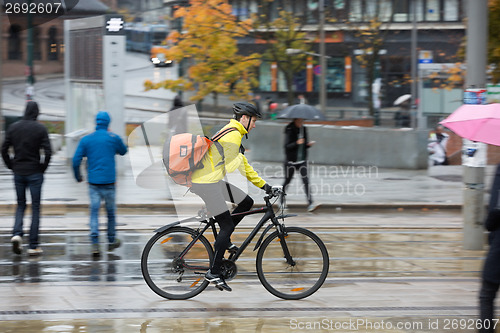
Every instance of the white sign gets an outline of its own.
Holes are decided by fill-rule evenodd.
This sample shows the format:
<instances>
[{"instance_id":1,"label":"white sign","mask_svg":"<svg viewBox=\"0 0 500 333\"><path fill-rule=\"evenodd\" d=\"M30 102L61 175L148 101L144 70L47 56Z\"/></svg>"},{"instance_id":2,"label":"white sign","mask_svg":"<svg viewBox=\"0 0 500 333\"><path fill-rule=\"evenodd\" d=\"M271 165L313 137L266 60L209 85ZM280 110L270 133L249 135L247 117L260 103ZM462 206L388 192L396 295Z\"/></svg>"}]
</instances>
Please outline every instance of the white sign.
<instances>
[{"instance_id":1,"label":"white sign","mask_svg":"<svg viewBox=\"0 0 500 333\"><path fill-rule=\"evenodd\" d=\"M486 154L487 150L487 145L483 143L471 141L467 139L463 139L462 158L462 165L472 167L485 167L487 158Z\"/></svg>"},{"instance_id":2,"label":"white sign","mask_svg":"<svg viewBox=\"0 0 500 333\"><path fill-rule=\"evenodd\" d=\"M487 103L499 103L500 101L500 85L498 84L487 84L487 93L486 100L487 98Z\"/></svg>"},{"instance_id":3,"label":"white sign","mask_svg":"<svg viewBox=\"0 0 500 333\"><path fill-rule=\"evenodd\" d=\"M123 29L124 21L120 18L112 18L108 20L107 23L106 29L110 32L117 32Z\"/></svg>"}]
</instances>

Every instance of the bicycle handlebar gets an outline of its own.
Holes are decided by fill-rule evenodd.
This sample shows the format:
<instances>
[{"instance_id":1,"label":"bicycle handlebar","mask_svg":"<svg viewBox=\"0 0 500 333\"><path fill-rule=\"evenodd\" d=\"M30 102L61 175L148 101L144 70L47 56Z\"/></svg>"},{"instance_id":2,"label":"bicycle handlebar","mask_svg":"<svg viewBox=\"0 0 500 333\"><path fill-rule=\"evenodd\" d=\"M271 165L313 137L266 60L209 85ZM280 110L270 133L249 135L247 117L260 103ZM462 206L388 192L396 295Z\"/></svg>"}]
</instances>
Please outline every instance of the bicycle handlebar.
<instances>
[{"instance_id":1,"label":"bicycle handlebar","mask_svg":"<svg viewBox=\"0 0 500 333\"><path fill-rule=\"evenodd\" d=\"M285 195L284 191L282 186L272 186L270 193L267 193L267 194L269 198L278 197L282 195Z\"/></svg>"}]
</instances>

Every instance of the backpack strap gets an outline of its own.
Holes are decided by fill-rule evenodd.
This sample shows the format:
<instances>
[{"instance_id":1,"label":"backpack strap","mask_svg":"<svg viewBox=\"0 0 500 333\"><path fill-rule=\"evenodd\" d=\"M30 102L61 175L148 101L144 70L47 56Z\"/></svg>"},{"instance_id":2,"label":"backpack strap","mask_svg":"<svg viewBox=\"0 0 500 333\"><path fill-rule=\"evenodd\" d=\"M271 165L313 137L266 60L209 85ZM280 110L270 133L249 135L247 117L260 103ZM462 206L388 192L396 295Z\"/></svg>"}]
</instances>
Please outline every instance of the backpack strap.
<instances>
[{"instance_id":1,"label":"backpack strap","mask_svg":"<svg viewBox=\"0 0 500 333\"><path fill-rule=\"evenodd\" d=\"M218 142L223 136L233 131L237 131L237 129L233 127L230 127L218 132L213 136L211 140L212 140L214 144L222 158L221 162L218 163L215 167L225 164L225 158L223 149L222 145Z\"/></svg>"},{"instance_id":2,"label":"backpack strap","mask_svg":"<svg viewBox=\"0 0 500 333\"><path fill-rule=\"evenodd\" d=\"M222 158L221 162L220 162L215 166L224 165L225 163L225 158L223 148L221 144L217 141L220 139L225 135L233 131L236 131L237 129L233 127L231 127L216 133L217 134L212 137L212 140ZM229 183L227 179L227 175L224 176L224 177L230 201L234 203L235 201L233 197L231 189ZM240 146L240 152L242 147L243 146Z\"/></svg>"},{"instance_id":3,"label":"backpack strap","mask_svg":"<svg viewBox=\"0 0 500 333\"><path fill-rule=\"evenodd\" d=\"M211 139L213 142L217 141L222 138L222 137L230 132L238 130L234 127L230 127L216 133Z\"/></svg>"}]
</instances>

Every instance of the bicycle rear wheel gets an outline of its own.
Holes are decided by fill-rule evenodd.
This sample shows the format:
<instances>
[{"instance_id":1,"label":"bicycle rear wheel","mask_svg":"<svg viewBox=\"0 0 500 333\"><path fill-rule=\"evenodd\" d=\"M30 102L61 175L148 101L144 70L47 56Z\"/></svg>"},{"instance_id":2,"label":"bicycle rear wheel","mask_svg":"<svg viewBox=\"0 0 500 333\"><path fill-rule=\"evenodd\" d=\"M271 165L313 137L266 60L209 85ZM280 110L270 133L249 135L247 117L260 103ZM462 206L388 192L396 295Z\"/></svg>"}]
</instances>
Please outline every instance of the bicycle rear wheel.
<instances>
[{"instance_id":1,"label":"bicycle rear wheel","mask_svg":"<svg viewBox=\"0 0 500 333\"><path fill-rule=\"evenodd\" d=\"M326 247L319 237L309 230L297 227L289 227L285 228L285 236L283 245L276 230L265 239L258 252L256 260L256 267L258 276L262 284L269 292L278 297L289 300L301 299L310 296L320 288L324 282L327 276L329 267L329 257ZM285 256L285 247L291 255L291 262L288 262Z\"/></svg>"},{"instance_id":2,"label":"bicycle rear wheel","mask_svg":"<svg viewBox=\"0 0 500 333\"><path fill-rule=\"evenodd\" d=\"M150 288L156 293L164 298L173 299L187 299L195 296L205 289L209 283L204 278L205 273L207 272L213 259L213 250L209 241L202 234L194 244L191 243L196 234L195 230L185 227L174 227L154 235L148 242L143 251L141 259L141 266L143 277Z\"/></svg>"}]
</instances>

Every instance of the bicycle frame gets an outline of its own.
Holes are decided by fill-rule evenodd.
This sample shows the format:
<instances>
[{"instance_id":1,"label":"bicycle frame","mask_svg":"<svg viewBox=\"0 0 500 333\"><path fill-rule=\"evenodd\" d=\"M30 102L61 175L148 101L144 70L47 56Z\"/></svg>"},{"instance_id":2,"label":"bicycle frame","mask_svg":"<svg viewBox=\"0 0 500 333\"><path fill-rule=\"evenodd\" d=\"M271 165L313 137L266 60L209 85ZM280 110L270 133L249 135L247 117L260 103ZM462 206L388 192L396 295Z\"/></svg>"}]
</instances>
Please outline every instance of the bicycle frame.
<instances>
[{"instance_id":1,"label":"bicycle frame","mask_svg":"<svg viewBox=\"0 0 500 333\"><path fill-rule=\"evenodd\" d=\"M270 201L271 197L265 195L264 199L267 206L248 211L235 214L231 216L244 216L263 213L264 215L244 241L235 254L229 257L230 261L235 262L259 232L267 221L271 220L272 224L267 227L261 235L254 249L254 251L259 248L265 235L273 226L277 227L279 233L282 235L284 231L282 227L283 226L278 220L275 214L274 210ZM200 236L204 234L207 229L211 228L215 239L217 236L217 230L215 224L215 220L212 216L211 218L198 221L206 224L202 229L198 229L197 235L184 250L179 256L179 258L183 258L186 254L198 240ZM288 250L284 237L280 237L280 242L283 248L285 257L290 265L293 265L293 261ZM173 223L156 230L156 232L160 232L171 227L187 221L193 221L193 218L189 218L184 220ZM289 214L282 217L296 216Z\"/></svg>"}]
</instances>

